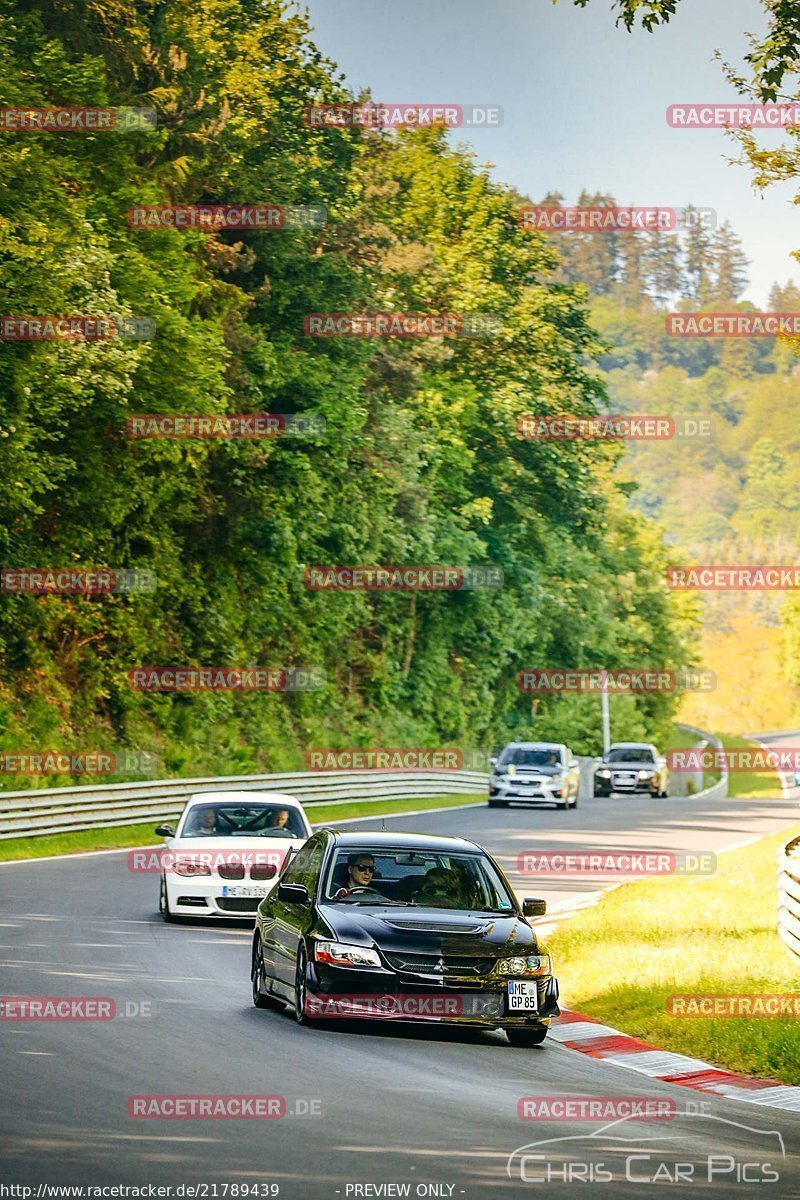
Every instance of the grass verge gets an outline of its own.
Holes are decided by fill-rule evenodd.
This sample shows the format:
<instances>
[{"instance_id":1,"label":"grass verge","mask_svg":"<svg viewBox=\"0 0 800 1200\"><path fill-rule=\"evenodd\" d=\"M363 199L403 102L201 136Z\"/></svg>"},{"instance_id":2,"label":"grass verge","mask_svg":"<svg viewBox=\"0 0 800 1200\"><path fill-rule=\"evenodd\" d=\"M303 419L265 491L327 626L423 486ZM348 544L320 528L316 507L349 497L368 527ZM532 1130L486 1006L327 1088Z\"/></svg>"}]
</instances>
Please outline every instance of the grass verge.
<instances>
[{"instance_id":1,"label":"grass verge","mask_svg":"<svg viewBox=\"0 0 800 1200\"><path fill-rule=\"evenodd\" d=\"M800 1084L800 1031L797 1018L678 1017L667 1014L668 997L677 994L768 994L797 992L798 964L777 936L776 857L780 848L800 831L800 824L742 849L720 855L714 876L656 878L624 885L601 899L597 906L571 918L547 939L555 958L565 1005L665 1049L701 1059L718 1067L796 1085Z\"/></svg>"},{"instance_id":2,"label":"grass verge","mask_svg":"<svg viewBox=\"0 0 800 1200\"><path fill-rule=\"evenodd\" d=\"M33 859L53 855L152 845L158 841L154 833L155 821L147 824L80 831L72 833L0 840L0 862ZM389 799L385 801L330 805L310 805L305 809L312 825L362 816L369 817L430 809L465 805L485 800L485 794L477 795L453 795L402 800Z\"/></svg>"}]
</instances>

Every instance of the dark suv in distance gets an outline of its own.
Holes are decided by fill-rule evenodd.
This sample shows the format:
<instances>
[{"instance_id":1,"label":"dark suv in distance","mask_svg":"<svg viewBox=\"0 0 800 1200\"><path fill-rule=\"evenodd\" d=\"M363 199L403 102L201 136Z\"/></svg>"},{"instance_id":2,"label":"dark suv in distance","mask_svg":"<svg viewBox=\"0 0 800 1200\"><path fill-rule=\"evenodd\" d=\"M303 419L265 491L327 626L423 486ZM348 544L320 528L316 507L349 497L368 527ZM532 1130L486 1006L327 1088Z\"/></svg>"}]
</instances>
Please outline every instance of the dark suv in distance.
<instances>
[{"instance_id":1,"label":"dark suv in distance","mask_svg":"<svg viewBox=\"0 0 800 1200\"><path fill-rule=\"evenodd\" d=\"M492 760L493 769L489 784L488 807L505 807L511 804L553 804L566 810L578 804L580 785L580 767L569 748L564 744L540 742L516 742L506 746L498 758Z\"/></svg>"},{"instance_id":2,"label":"dark suv in distance","mask_svg":"<svg viewBox=\"0 0 800 1200\"><path fill-rule=\"evenodd\" d=\"M652 744L633 742L619 742L611 745L607 754L598 762L594 779L594 795L600 797L618 793L645 793L658 798L667 798L669 789L669 774L666 760Z\"/></svg>"}]
</instances>

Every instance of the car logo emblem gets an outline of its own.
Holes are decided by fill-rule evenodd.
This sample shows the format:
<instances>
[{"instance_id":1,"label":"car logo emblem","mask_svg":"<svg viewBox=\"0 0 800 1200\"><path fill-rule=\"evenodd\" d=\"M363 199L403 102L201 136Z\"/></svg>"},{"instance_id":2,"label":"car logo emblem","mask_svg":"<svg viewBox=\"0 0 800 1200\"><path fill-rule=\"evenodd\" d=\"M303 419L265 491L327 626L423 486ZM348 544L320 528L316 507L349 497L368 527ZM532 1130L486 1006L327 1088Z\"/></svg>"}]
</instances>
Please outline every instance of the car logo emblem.
<instances>
[{"instance_id":1,"label":"car logo emblem","mask_svg":"<svg viewBox=\"0 0 800 1200\"><path fill-rule=\"evenodd\" d=\"M438 973L443 973L446 969L444 960L440 957L433 969Z\"/></svg>"}]
</instances>

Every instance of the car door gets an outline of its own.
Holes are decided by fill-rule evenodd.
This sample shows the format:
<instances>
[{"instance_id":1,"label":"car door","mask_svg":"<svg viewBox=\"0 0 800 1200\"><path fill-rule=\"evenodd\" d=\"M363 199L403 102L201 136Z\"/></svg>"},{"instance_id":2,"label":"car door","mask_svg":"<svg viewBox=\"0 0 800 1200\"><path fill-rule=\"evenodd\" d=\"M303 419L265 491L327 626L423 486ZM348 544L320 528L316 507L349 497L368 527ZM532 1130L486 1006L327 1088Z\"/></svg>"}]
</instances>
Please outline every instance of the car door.
<instances>
[{"instance_id":1,"label":"car door","mask_svg":"<svg viewBox=\"0 0 800 1200\"><path fill-rule=\"evenodd\" d=\"M300 940L309 924L312 904L316 893L319 873L323 858L325 845L325 835L319 834L311 838L298 852L274 893L274 921L272 932L273 975L285 986L292 986L294 982L297 952ZM280 884L295 884L305 886L309 895L309 903L286 903L277 895Z\"/></svg>"}]
</instances>

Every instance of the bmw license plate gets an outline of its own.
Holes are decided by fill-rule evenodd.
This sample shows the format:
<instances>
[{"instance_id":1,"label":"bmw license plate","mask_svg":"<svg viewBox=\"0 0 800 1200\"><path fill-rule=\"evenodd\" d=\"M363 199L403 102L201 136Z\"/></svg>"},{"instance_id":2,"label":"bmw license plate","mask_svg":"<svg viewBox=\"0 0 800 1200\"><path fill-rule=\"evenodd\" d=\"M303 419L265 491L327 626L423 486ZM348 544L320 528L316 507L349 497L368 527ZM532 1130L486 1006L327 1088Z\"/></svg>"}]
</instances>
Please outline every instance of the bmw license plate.
<instances>
[{"instance_id":1,"label":"bmw license plate","mask_svg":"<svg viewBox=\"0 0 800 1200\"><path fill-rule=\"evenodd\" d=\"M534 1012L538 1011L538 998L537 985L535 981L519 980L509 980L508 985L508 1007L511 1012L517 1011Z\"/></svg>"},{"instance_id":2,"label":"bmw license plate","mask_svg":"<svg viewBox=\"0 0 800 1200\"><path fill-rule=\"evenodd\" d=\"M222 891L222 897L262 898L267 895L269 889L265 886L223 886Z\"/></svg>"}]
</instances>

